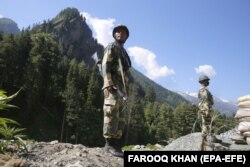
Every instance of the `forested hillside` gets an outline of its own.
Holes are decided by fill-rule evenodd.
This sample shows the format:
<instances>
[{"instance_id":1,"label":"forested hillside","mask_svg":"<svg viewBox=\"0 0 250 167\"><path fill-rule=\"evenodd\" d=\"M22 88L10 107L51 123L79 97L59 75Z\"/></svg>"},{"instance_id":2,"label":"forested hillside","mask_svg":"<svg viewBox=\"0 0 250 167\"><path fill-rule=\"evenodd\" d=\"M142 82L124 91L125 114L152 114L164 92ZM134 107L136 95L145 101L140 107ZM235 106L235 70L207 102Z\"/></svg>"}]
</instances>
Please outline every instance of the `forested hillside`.
<instances>
[{"instance_id":1,"label":"forested hillside","mask_svg":"<svg viewBox=\"0 0 250 167\"><path fill-rule=\"evenodd\" d=\"M101 89L103 80L92 56L95 52L100 57L103 52L103 46L97 43L97 40L93 38L91 30L76 8L67 8L58 14L55 18L36 25L23 31L16 35L8 34L0 36L0 88L11 94L22 88L22 90L12 103L20 108L7 112L1 112L3 116L14 119L19 122L26 130L25 132L29 138L41 141L45 141L58 140L62 142L79 143L89 146L101 146L105 143L102 134L103 115L102 111L103 97ZM129 90L128 122L127 133L125 139L127 144L142 143L140 144L161 142L190 133L197 118L197 109L179 95L164 88L150 80L132 68L132 73L131 82ZM228 123L227 129L232 128L231 119L220 116L215 123L219 126ZM197 123L196 130L200 130Z\"/></svg>"}]
</instances>

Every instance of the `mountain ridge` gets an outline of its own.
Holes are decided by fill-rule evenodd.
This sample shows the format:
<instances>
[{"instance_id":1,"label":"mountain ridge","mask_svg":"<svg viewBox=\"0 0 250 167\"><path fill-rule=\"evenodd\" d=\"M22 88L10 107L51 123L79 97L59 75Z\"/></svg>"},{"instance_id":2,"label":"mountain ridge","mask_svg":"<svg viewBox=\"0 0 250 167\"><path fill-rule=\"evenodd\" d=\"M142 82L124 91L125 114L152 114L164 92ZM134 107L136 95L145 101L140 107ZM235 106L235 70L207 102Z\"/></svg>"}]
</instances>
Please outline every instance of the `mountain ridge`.
<instances>
[{"instance_id":1,"label":"mountain ridge","mask_svg":"<svg viewBox=\"0 0 250 167\"><path fill-rule=\"evenodd\" d=\"M10 18L2 17L4 18L0 18L0 31L3 31L5 33L9 33L16 34L20 32L20 28L19 30L17 23L11 19Z\"/></svg>"},{"instance_id":2,"label":"mountain ridge","mask_svg":"<svg viewBox=\"0 0 250 167\"><path fill-rule=\"evenodd\" d=\"M95 63L93 56L96 52L97 58L102 57L104 50L104 46L98 43L97 40L92 37L92 32L84 17L81 16L79 11L75 8L67 8L62 10L59 14L47 22L37 26L33 27L32 31L37 32L49 32L54 34L58 38L62 53L67 55L71 58L74 57L79 61L84 60L85 63L93 66ZM172 106L177 106L178 104L183 102L188 103L188 101L178 94L163 87L152 80L148 78L137 70L132 67L131 72L134 79L135 77L137 81L145 90L149 86L153 87L157 95L156 100L166 103Z\"/></svg>"},{"instance_id":3,"label":"mountain ridge","mask_svg":"<svg viewBox=\"0 0 250 167\"><path fill-rule=\"evenodd\" d=\"M221 114L225 114L227 116L232 116L236 113L237 107L236 103L225 100L223 100L217 97L213 96L214 100L214 106L213 104L214 109L218 110ZM197 106L199 102L198 101L198 97L197 93L190 93L176 92L192 103L196 104Z\"/></svg>"}]
</instances>

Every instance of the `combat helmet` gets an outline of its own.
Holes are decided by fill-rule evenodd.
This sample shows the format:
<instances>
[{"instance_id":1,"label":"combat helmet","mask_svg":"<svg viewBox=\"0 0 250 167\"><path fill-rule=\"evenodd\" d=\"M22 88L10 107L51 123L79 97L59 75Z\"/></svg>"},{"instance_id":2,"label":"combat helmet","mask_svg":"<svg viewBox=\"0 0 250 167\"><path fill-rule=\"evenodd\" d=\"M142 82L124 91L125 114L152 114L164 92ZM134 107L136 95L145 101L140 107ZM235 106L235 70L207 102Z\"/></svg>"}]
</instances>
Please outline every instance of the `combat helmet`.
<instances>
[{"instance_id":1,"label":"combat helmet","mask_svg":"<svg viewBox=\"0 0 250 167\"><path fill-rule=\"evenodd\" d=\"M201 75L199 78L199 83L203 82L204 81L209 81L211 79L209 77L205 75Z\"/></svg>"},{"instance_id":2,"label":"combat helmet","mask_svg":"<svg viewBox=\"0 0 250 167\"><path fill-rule=\"evenodd\" d=\"M118 31L117 30L121 28L125 30L127 35L127 39L129 36L129 32L128 28L124 25L120 24L122 25L119 25L115 27L114 28L112 34L114 38L115 38L114 34Z\"/></svg>"}]
</instances>

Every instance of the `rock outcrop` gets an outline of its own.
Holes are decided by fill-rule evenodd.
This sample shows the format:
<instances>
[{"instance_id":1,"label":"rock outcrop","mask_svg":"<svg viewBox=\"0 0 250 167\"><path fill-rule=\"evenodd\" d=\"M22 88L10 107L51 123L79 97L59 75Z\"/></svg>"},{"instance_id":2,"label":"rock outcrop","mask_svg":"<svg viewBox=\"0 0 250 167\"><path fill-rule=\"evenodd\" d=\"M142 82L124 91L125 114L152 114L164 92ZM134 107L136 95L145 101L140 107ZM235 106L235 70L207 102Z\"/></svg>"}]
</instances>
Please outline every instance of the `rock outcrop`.
<instances>
[{"instance_id":1,"label":"rock outcrop","mask_svg":"<svg viewBox=\"0 0 250 167\"><path fill-rule=\"evenodd\" d=\"M103 148L97 147L92 148L81 145L82 144L75 145L67 143L60 143L57 141L48 142L40 142L27 144L28 153L20 152L15 155L17 156L12 156L0 155L0 166L9 167L50 167L105 167L123 167L123 159L121 158L115 157L110 154L105 152ZM166 151L200 151L201 133L197 132L198 133L192 133L181 137L173 141L169 145L165 146L156 145L157 150ZM250 146L246 144L236 144L231 138L235 135L237 131L237 126L236 128L216 136L222 142L218 143L212 143L206 146L206 150L211 151L211 150L218 151L250 151ZM151 150L145 146L138 145L131 150Z\"/></svg>"},{"instance_id":2,"label":"rock outcrop","mask_svg":"<svg viewBox=\"0 0 250 167\"><path fill-rule=\"evenodd\" d=\"M1 31L5 33L9 33L16 34L20 32L20 30L17 25L17 23L12 20L8 18L0 18L0 33Z\"/></svg>"},{"instance_id":3,"label":"rock outcrop","mask_svg":"<svg viewBox=\"0 0 250 167\"><path fill-rule=\"evenodd\" d=\"M240 144L234 143L236 142L232 140L233 136L237 133L237 126L236 128L216 136L216 138L220 140L220 142L207 142L205 146L207 151L250 151L250 146L245 144ZM199 151L200 149L200 145L202 140L200 131L196 133L192 133L185 136L183 136L175 140L171 143L169 145L165 146L163 150L170 151L176 150L181 151L191 151L191 150L195 151Z\"/></svg>"},{"instance_id":4,"label":"rock outcrop","mask_svg":"<svg viewBox=\"0 0 250 167\"><path fill-rule=\"evenodd\" d=\"M58 41L60 51L62 55L66 55L70 58L76 58L79 62L83 60L87 64L92 66L95 62L93 55L96 54L99 59L102 55L104 49L102 45L98 43L97 39L92 37L92 32L85 20L81 15L79 11L75 8L66 8L59 13L56 17L51 20L40 25L39 24L31 29L34 32L43 32L50 33L54 34Z\"/></svg>"},{"instance_id":5,"label":"rock outcrop","mask_svg":"<svg viewBox=\"0 0 250 167\"><path fill-rule=\"evenodd\" d=\"M101 167L105 166L110 167L116 167L123 166L123 159L121 158L115 157L110 154L105 152L103 148L96 147L92 148L86 147L80 144L76 145L71 144L67 143L58 143L57 141L53 141L48 143L46 142L40 142L27 145L28 153L19 153L15 156L11 156L5 155L0 156L0 166L9 167Z\"/></svg>"}]
</instances>

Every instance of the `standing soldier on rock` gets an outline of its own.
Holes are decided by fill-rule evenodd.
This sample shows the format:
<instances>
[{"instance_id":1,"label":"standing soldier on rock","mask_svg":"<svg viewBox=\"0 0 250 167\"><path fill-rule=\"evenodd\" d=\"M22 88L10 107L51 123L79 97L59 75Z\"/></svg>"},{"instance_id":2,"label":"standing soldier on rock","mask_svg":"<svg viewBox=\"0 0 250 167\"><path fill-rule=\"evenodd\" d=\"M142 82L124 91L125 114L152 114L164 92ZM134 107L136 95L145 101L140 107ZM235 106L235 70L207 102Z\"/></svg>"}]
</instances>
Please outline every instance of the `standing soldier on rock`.
<instances>
[{"instance_id":1,"label":"standing soldier on rock","mask_svg":"<svg viewBox=\"0 0 250 167\"><path fill-rule=\"evenodd\" d=\"M124 43L125 43L129 36L129 32L128 28L124 25L119 25L113 29L113 36L115 40L114 42L110 44L105 48L104 55L102 61L102 73L104 80L103 90L104 94L104 107L103 105L104 115L103 135L106 142L105 146L105 150L115 156L119 157L123 157L123 153L121 149L121 139L124 134L124 130L126 122L124 109L126 106L126 102L128 94L127 95L127 90L129 74L129 69L131 66L131 62L129 57L124 47Z\"/></svg>"},{"instance_id":2,"label":"standing soldier on rock","mask_svg":"<svg viewBox=\"0 0 250 167\"><path fill-rule=\"evenodd\" d=\"M209 133L210 131L211 133L211 113L212 105L214 104L213 97L209 90L208 89L209 81L210 79L205 75L203 75L199 77L199 82L201 86L201 87L198 94L199 103L198 108L199 106L199 112L201 113L202 121L202 142L203 140L201 148L203 148L204 142L205 141L207 141L207 137Z\"/></svg>"}]
</instances>

